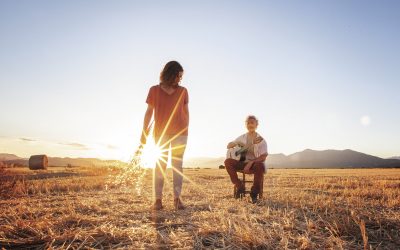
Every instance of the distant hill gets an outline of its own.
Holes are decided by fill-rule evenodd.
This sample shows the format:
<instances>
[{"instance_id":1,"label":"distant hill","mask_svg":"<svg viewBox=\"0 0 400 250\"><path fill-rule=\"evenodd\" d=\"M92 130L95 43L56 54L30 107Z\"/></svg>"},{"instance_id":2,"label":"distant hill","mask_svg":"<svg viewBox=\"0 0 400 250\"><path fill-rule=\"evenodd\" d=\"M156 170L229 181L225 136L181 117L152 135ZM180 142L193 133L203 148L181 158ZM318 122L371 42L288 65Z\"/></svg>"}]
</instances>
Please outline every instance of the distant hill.
<instances>
[{"instance_id":1,"label":"distant hill","mask_svg":"<svg viewBox=\"0 0 400 250\"><path fill-rule=\"evenodd\" d=\"M59 157L49 157L49 165L52 166L66 166L69 164L73 166L106 166L124 164L126 164L121 161L115 160L103 160L95 158L71 158L67 157L63 158Z\"/></svg>"},{"instance_id":2,"label":"distant hill","mask_svg":"<svg viewBox=\"0 0 400 250\"><path fill-rule=\"evenodd\" d=\"M0 161L4 161L13 160L20 159L20 157L16 156L18 155L4 153L0 153Z\"/></svg>"},{"instance_id":3,"label":"distant hill","mask_svg":"<svg viewBox=\"0 0 400 250\"><path fill-rule=\"evenodd\" d=\"M266 163L269 168L400 168L400 159L385 159L355 151L349 149L343 150L324 150L320 151L316 150L306 149L306 150L289 155L279 154L270 154L267 159ZM49 157L49 166L65 166L69 165L76 166L105 166L125 164L124 162L116 160L103 160L95 158L73 158ZM201 168L218 168L219 165L223 165L225 157L214 158L206 157L197 157L195 158L186 158L184 161L184 167ZM12 154L0 154L0 162L3 162L7 164L28 165L28 159L19 157Z\"/></svg>"},{"instance_id":4,"label":"distant hill","mask_svg":"<svg viewBox=\"0 0 400 250\"><path fill-rule=\"evenodd\" d=\"M287 156L281 155L277 156L273 155L267 160L267 164L271 167L282 168L280 167L293 168L375 168L400 167L400 160L392 159L385 159L370 155L348 149L344 150L324 150L320 151L308 149Z\"/></svg>"},{"instance_id":5,"label":"distant hill","mask_svg":"<svg viewBox=\"0 0 400 250\"><path fill-rule=\"evenodd\" d=\"M279 154L270 154L267 159L266 163L268 167L273 168L400 168L400 159L385 159L370 155L348 149L344 150L324 150L320 151L307 149L306 150L289 155ZM195 160L189 159L184 162L184 166L197 167L195 166L204 167L217 167L224 163L224 157L218 158L196 158Z\"/></svg>"},{"instance_id":6,"label":"distant hill","mask_svg":"<svg viewBox=\"0 0 400 250\"><path fill-rule=\"evenodd\" d=\"M224 162L225 158L221 157L220 158L202 157L195 157L191 158L185 158L183 162L183 166L185 167L198 168L196 167L207 168L216 168L220 165L224 164Z\"/></svg>"},{"instance_id":7,"label":"distant hill","mask_svg":"<svg viewBox=\"0 0 400 250\"><path fill-rule=\"evenodd\" d=\"M389 159L395 159L400 160L400 156L396 156L388 158Z\"/></svg>"},{"instance_id":8,"label":"distant hill","mask_svg":"<svg viewBox=\"0 0 400 250\"><path fill-rule=\"evenodd\" d=\"M108 166L112 165L127 164L123 162L116 160L103 160L95 158L74 158L64 157L66 158L60 157L49 157L49 166L69 166L67 165L76 166ZM6 164L12 164L17 165L28 166L28 158L22 158L15 155L7 154L0 154L0 162L4 162ZM5 156L8 155L7 157Z\"/></svg>"}]
</instances>

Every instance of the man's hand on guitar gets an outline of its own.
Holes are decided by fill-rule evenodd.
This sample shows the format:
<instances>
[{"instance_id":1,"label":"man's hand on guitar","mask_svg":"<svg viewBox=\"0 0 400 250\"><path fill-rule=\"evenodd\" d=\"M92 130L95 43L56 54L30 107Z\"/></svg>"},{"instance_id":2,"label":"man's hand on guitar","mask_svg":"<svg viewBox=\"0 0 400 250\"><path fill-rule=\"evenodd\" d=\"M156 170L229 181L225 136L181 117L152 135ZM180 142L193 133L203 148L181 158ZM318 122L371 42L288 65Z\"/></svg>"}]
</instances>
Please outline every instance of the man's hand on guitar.
<instances>
[{"instance_id":1,"label":"man's hand on guitar","mask_svg":"<svg viewBox=\"0 0 400 250\"><path fill-rule=\"evenodd\" d=\"M243 147L246 145L241 142L233 141L229 143L227 147L228 149L231 148L238 146Z\"/></svg>"},{"instance_id":2,"label":"man's hand on guitar","mask_svg":"<svg viewBox=\"0 0 400 250\"><path fill-rule=\"evenodd\" d=\"M256 138L255 138L253 142L253 144L258 144L259 143L264 139L260 136Z\"/></svg>"}]
</instances>

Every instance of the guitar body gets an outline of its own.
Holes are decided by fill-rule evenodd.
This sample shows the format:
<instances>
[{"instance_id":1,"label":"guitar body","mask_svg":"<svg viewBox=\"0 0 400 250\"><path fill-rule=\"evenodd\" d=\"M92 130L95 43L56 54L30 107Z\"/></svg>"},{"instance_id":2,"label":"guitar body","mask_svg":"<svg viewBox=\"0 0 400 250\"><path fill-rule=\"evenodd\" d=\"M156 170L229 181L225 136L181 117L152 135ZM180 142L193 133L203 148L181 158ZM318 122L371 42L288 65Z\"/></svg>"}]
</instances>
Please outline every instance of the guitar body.
<instances>
[{"instance_id":1,"label":"guitar body","mask_svg":"<svg viewBox=\"0 0 400 250\"><path fill-rule=\"evenodd\" d=\"M236 146L227 150L227 154L226 158L230 159L228 158L234 159L240 161L244 161L246 160L247 148L238 146Z\"/></svg>"}]
</instances>

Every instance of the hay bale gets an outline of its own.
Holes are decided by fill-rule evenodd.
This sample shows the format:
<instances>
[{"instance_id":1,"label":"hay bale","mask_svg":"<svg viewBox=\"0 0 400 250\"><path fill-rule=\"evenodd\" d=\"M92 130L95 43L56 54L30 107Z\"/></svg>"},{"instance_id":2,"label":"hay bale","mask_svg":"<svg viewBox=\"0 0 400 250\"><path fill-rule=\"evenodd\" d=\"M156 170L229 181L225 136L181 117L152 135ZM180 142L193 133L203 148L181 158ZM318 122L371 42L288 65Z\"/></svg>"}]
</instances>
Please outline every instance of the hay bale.
<instances>
[{"instance_id":1,"label":"hay bale","mask_svg":"<svg viewBox=\"0 0 400 250\"><path fill-rule=\"evenodd\" d=\"M45 155L32 155L29 159L29 169L34 170L43 169L47 169L48 165L48 157Z\"/></svg>"}]
</instances>

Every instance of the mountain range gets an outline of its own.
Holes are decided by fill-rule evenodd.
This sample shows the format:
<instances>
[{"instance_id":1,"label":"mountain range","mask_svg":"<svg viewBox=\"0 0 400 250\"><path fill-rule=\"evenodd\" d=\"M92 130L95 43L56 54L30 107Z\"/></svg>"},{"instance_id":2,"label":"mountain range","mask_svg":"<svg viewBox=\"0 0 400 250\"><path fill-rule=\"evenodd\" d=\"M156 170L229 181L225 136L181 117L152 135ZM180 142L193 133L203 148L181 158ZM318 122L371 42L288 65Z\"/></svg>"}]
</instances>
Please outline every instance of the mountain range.
<instances>
[{"instance_id":1,"label":"mountain range","mask_svg":"<svg viewBox=\"0 0 400 250\"><path fill-rule=\"evenodd\" d=\"M400 168L400 159L396 157L386 159L366 154L349 149L343 150L316 150L306 149L306 150L288 155L280 154L270 154L266 161L268 168ZM116 160L103 160L95 158L75 158L49 157L49 166L65 166L69 165L74 166L104 166L124 164L126 163ZM216 168L224 163L224 157L215 158L209 157L197 157L195 158L186 158L184 161L184 167ZM0 154L0 162L25 166L28 166L28 159L19 157L13 154Z\"/></svg>"},{"instance_id":2,"label":"mountain range","mask_svg":"<svg viewBox=\"0 0 400 250\"><path fill-rule=\"evenodd\" d=\"M123 162L116 160L103 160L96 158L79 158L59 157L48 157L49 162L49 166L69 166L67 165L74 166L108 166L112 165L127 164ZM16 156L18 155L0 153L0 162L7 164L12 164L17 165L28 166L28 158L23 158Z\"/></svg>"},{"instance_id":3,"label":"mountain range","mask_svg":"<svg viewBox=\"0 0 400 250\"><path fill-rule=\"evenodd\" d=\"M400 159L391 158L385 159L348 149L344 150L316 150L306 149L306 150L288 155L282 154L271 154L267 157L266 164L269 168L400 168ZM186 159L184 164L188 166L213 167L223 165L225 157L215 158L209 158L206 157L202 158L198 158Z\"/></svg>"}]
</instances>

